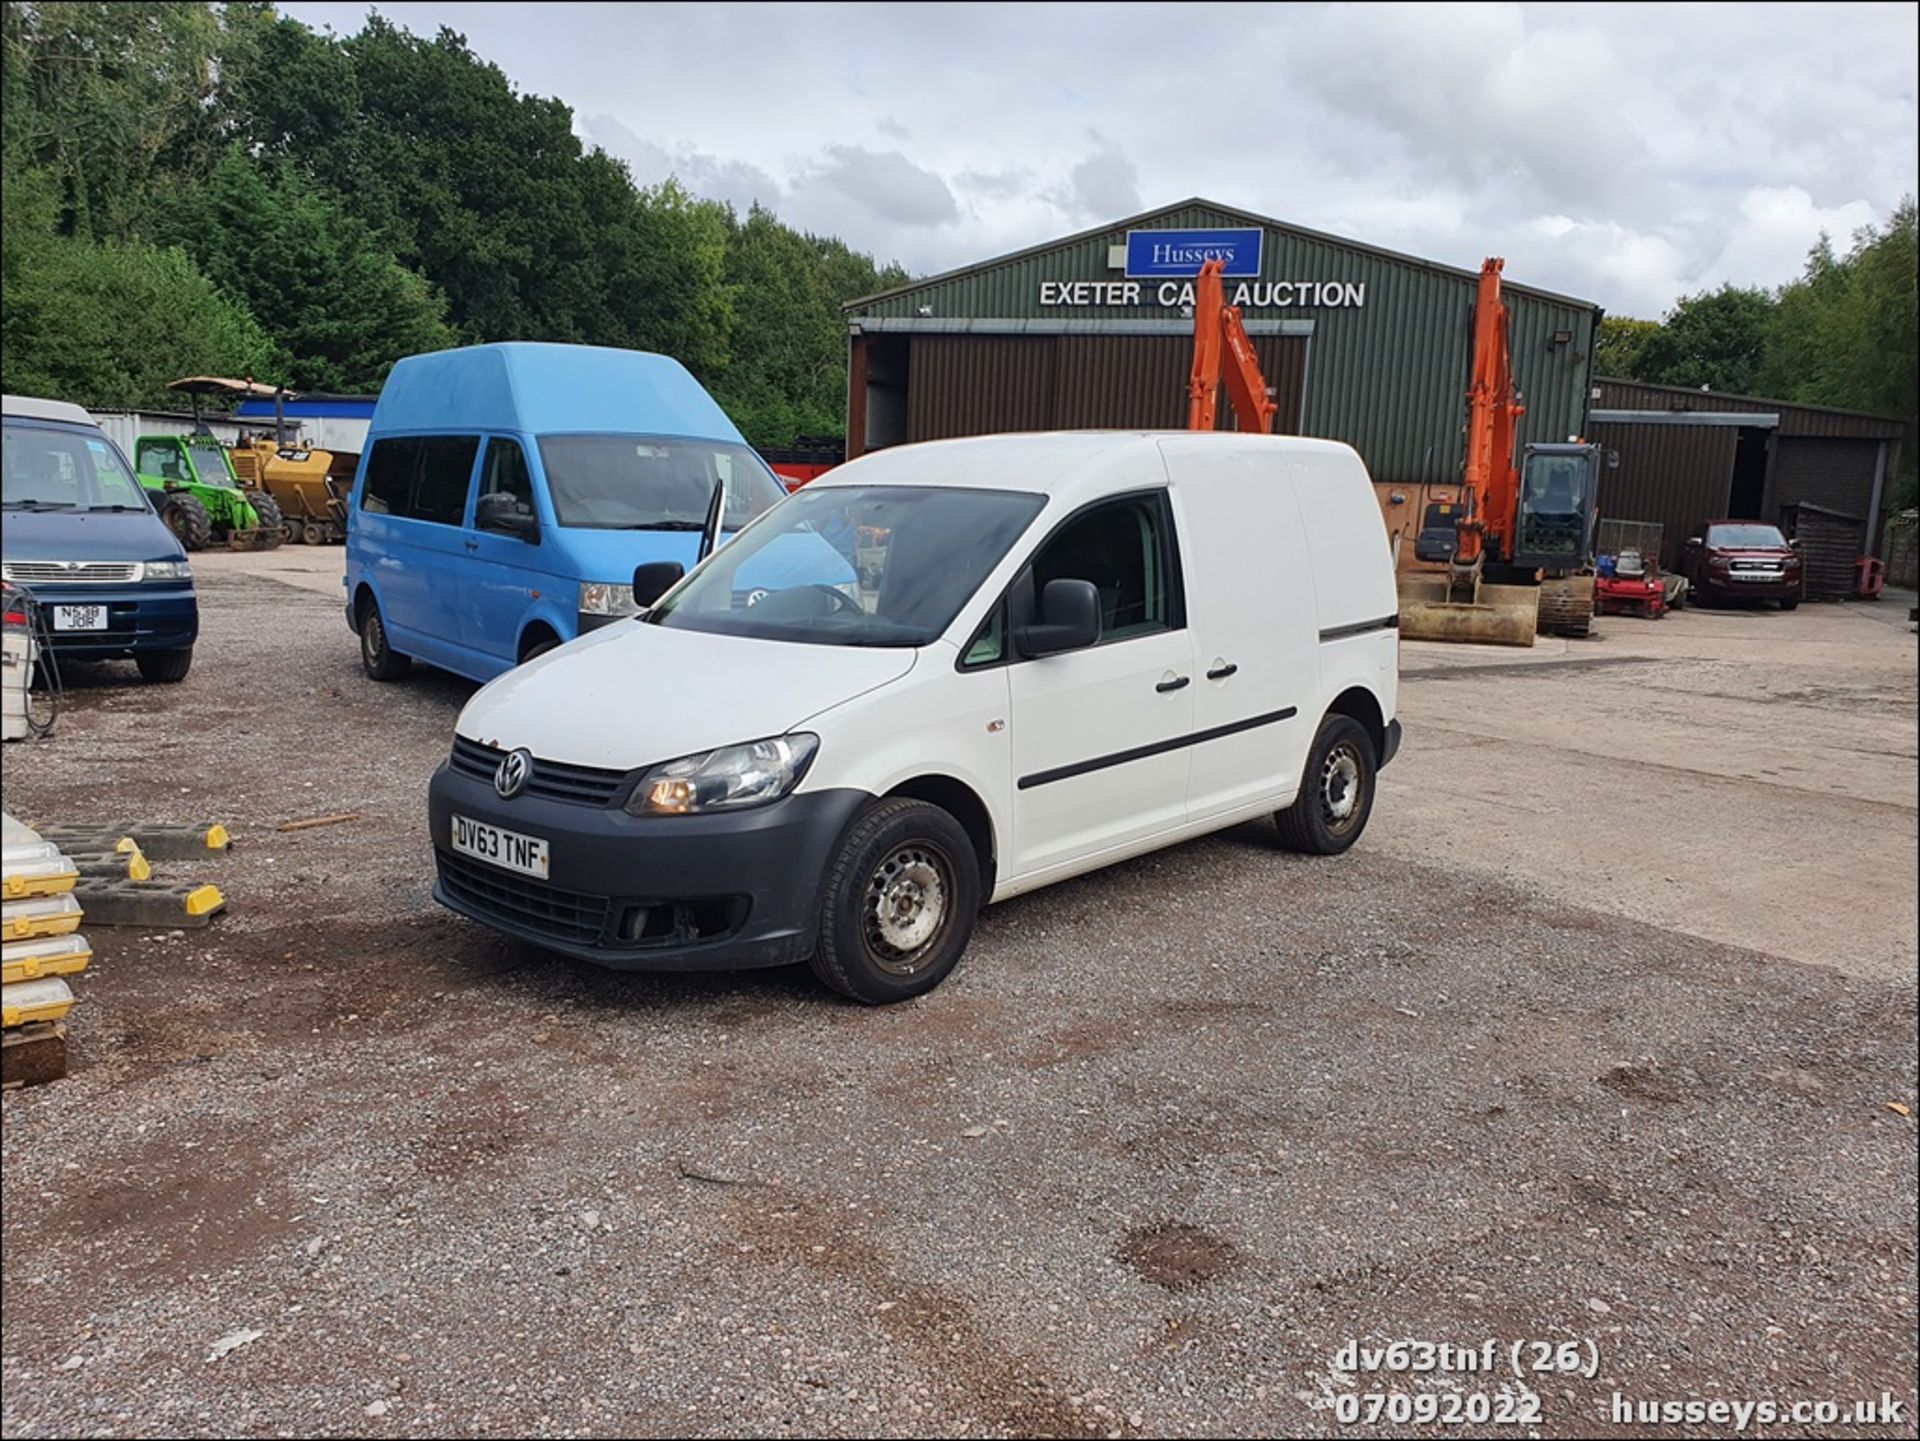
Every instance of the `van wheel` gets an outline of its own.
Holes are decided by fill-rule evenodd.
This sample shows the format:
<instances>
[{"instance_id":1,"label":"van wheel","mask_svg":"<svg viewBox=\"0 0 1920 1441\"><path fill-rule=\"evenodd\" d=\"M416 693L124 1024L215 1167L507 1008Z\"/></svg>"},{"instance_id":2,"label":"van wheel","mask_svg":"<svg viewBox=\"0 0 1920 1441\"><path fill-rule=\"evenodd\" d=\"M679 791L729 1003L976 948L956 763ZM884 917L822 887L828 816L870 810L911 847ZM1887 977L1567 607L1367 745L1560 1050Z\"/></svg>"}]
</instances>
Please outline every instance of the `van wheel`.
<instances>
[{"instance_id":1,"label":"van wheel","mask_svg":"<svg viewBox=\"0 0 1920 1441\"><path fill-rule=\"evenodd\" d=\"M967 832L947 811L925 802L901 797L879 802L854 820L828 870L816 951L809 964L821 981L841 994L870 1005L907 1000L934 989L955 966L968 942L982 900L978 860Z\"/></svg>"},{"instance_id":2,"label":"van wheel","mask_svg":"<svg viewBox=\"0 0 1920 1441\"><path fill-rule=\"evenodd\" d=\"M1797 609L1800 603L1800 599L1798 597L1779 600L1779 609L1784 612L1790 612Z\"/></svg>"},{"instance_id":3,"label":"van wheel","mask_svg":"<svg viewBox=\"0 0 1920 1441\"><path fill-rule=\"evenodd\" d=\"M1377 760L1371 736L1356 719L1333 713L1324 720L1309 753L1300 793L1292 806L1275 814L1281 845L1288 850L1307 854L1332 855L1346 851L1359 837L1367 823L1374 797Z\"/></svg>"},{"instance_id":4,"label":"van wheel","mask_svg":"<svg viewBox=\"0 0 1920 1441\"><path fill-rule=\"evenodd\" d=\"M411 658L393 651L388 643L383 620L377 603L369 600L361 620L360 632L361 656L365 672L371 679L381 682L397 681L407 674L411 665Z\"/></svg>"}]
</instances>

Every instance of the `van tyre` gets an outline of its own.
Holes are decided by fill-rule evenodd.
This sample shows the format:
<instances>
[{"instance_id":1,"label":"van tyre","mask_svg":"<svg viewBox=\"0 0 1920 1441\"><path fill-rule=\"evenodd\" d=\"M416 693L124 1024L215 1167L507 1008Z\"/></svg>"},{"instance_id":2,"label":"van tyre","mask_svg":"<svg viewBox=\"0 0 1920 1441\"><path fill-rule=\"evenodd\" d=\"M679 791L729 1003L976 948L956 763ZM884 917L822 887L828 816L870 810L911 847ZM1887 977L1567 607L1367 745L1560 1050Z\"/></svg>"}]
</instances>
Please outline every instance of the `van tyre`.
<instances>
[{"instance_id":1,"label":"van tyre","mask_svg":"<svg viewBox=\"0 0 1920 1441\"><path fill-rule=\"evenodd\" d=\"M179 683L188 676L192 658L192 648L139 652L134 657L143 680L154 683Z\"/></svg>"},{"instance_id":2,"label":"van tyre","mask_svg":"<svg viewBox=\"0 0 1920 1441\"><path fill-rule=\"evenodd\" d=\"M1325 718L1309 752L1299 796L1292 806L1275 814L1281 846L1303 854L1330 855L1342 853L1354 843L1365 829L1376 790L1377 758L1371 735L1356 719L1334 713Z\"/></svg>"},{"instance_id":3,"label":"van tyre","mask_svg":"<svg viewBox=\"0 0 1920 1441\"><path fill-rule=\"evenodd\" d=\"M1798 608L1801 599L1797 598L1782 599L1779 603L1779 608L1784 612L1791 612Z\"/></svg>"},{"instance_id":4,"label":"van tyre","mask_svg":"<svg viewBox=\"0 0 1920 1441\"><path fill-rule=\"evenodd\" d=\"M856 817L828 868L812 970L826 986L865 1004L887 1004L926 994L948 976L965 949L981 905L981 877L970 836L953 816L935 805L907 798L882 800Z\"/></svg>"},{"instance_id":5,"label":"van tyre","mask_svg":"<svg viewBox=\"0 0 1920 1441\"><path fill-rule=\"evenodd\" d=\"M411 667L411 658L393 651L388 642L383 619L377 603L370 600L366 605L360 624L361 656L365 672L372 679L379 682L397 681L405 677Z\"/></svg>"},{"instance_id":6,"label":"van tyre","mask_svg":"<svg viewBox=\"0 0 1920 1441\"><path fill-rule=\"evenodd\" d=\"M190 493L170 494L161 504L160 517L188 552L198 552L210 545L213 538L213 526L203 503Z\"/></svg>"}]
</instances>

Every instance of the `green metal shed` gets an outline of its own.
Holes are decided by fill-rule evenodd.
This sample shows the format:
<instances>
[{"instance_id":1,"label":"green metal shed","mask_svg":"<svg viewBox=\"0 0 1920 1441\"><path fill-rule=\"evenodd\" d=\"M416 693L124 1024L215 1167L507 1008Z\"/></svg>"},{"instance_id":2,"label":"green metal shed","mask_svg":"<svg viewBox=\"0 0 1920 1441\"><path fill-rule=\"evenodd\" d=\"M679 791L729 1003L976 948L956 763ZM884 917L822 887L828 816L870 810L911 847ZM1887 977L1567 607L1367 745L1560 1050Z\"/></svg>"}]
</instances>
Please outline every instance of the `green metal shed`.
<instances>
[{"instance_id":1,"label":"green metal shed","mask_svg":"<svg viewBox=\"0 0 1920 1441\"><path fill-rule=\"evenodd\" d=\"M1208 248L1229 256L1227 299L1240 307L1279 407L1276 430L1343 440L1360 450L1377 482L1412 485L1459 480L1477 273L1318 233L1195 198L847 304L850 339L848 455L905 442L1007 430L1100 427L1176 428L1184 424L1192 330L1190 281ZM1601 311L1591 303L1508 282L1515 372L1527 406L1520 439L1557 442L1581 431L1590 394L1592 346Z\"/></svg>"}]
</instances>

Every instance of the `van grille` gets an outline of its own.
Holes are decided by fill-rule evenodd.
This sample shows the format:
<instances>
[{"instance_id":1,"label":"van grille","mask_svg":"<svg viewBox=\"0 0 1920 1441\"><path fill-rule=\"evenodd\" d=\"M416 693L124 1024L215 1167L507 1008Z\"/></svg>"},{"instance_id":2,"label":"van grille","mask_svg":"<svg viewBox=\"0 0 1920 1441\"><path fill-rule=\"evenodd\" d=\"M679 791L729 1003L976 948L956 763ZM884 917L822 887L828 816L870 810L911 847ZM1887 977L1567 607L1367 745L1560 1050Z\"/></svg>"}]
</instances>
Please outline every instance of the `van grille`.
<instances>
[{"instance_id":1,"label":"van grille","mask_svg":"<svg viewBox=\"0 0 1920 1441\"><path fill-rule=\"evenodd\" d=\"M143 564L138 562L75 562L9 561L0 566L0 573L6 581L26 585L73 583L78 584L126 583L139 581L143 573Z\"/></svg>"},{"instance_id":2,"label":"van grille","mask_svg":"<svg viewBox=\"0 0 1920 1441\"><path fill-rule=\"evenodd\" d=\"M436 851L440 882L449 896L481 915L557 940L584 945L596 945L601 941L609 905L609 897L561 889L443 851Z\"/></svg>"},{"instance_id":3,"label":"van grille","mask_svg":"<svg viewBox=\"0 0 1920 1441\"><path fill-rule=\"evenodd\" d=\"M606 806L617 797L627 780L628 772L554 762L535 757L530 775L522 793L564 802L592 806ZM496 769L507 752L455 735L450 761L451 768L461 774L491 783Z\"/></svg>"}]
</instances>

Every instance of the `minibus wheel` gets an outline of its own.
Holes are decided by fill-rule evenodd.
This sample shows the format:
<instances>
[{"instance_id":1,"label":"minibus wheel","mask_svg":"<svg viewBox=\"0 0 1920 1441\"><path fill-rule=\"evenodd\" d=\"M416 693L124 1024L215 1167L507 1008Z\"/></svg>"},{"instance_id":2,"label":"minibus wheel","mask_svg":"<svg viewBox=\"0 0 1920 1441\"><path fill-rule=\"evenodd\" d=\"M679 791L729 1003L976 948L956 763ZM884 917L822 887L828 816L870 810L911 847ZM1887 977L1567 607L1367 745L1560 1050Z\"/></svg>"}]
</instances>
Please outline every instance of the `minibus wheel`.
<instances>
[{"instance_id":1,"label":"minibus wheel","mask_svg":"<svg viewBox=\"0 0 1920 1441\"><path fill-rule=\"evenodd\" d=\"M823 983L844 995L867 1004L886 1004L924 994L936 987L957 964L970 936L982 900L978 859L968 833L952 815L938 806L905 797L878 801L853 821L828 867L813 970Z\"/></svg>"},{"instance_id":2,"label":"minibus wheel","mask_svg":"<svg viewBox=\"0 0 1920 1441\"><path fill-rule=\"evenodd\" d=\"M362 613L360 626L361 656L365 672L372 680L384 682L399 680L407 674L411 664L411 658L393 651L388 642L381 613L377 603L369 598Z\"/></svg>"},{"instance_id":3,"label":"minibus wheel","mask_svg":"<svg viewBox=\"0 0 1920 1441\"><path fill-rule=\"evenodd\" d=\"M1324 720L1309 752L1298 796L1293 805L1275 815L1282 847L1305 854L1332 855L1346 851L1364 831L1374 798L1377 764L1372 738L1360 722L1343 714L1329 714Z\"/></svg>"}]
</instances>

